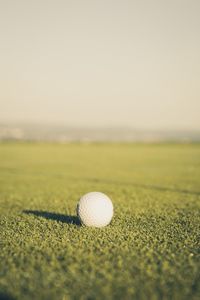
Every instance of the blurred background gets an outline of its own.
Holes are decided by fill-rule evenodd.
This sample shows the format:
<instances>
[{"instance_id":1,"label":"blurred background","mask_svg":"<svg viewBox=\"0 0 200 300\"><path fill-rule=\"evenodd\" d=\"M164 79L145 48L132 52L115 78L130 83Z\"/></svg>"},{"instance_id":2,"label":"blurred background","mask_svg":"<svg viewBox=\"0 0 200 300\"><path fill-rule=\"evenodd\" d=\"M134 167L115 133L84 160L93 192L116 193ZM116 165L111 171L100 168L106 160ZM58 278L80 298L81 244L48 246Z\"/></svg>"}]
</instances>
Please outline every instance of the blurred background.
<instances>
[{"instance_id":1,"label":"blurred background","mask_svg":"<svg viewBox=\"0 0 200 300\"><path fill-rule=\"evenodd\" d=\"M0 33L1 39L0 52L0 140L41 140L62 142L77 141L177 141L183 142L200 141L200 2L196 0L151 0L112 0L72 0L37 0L33 1L21 0L0 0Z\"/></svg>"}]
</instances>

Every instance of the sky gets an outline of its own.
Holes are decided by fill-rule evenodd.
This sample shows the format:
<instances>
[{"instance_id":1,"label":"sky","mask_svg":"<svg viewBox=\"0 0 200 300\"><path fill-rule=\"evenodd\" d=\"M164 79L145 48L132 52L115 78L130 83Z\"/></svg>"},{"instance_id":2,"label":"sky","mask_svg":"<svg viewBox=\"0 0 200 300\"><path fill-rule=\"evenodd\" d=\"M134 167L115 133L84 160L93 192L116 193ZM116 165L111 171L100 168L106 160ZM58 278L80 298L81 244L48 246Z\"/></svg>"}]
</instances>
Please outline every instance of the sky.
<instances>
[{"instance_id":1,"label":"sky","mask_svg":"<svg viewBox=\"0 0 200 300\"><path fill-rule=\"evenodd\" d=\"M25 122L51 124L63 124L78 127L128 127L140 129L179 129L200 130L200 0L194 0L62 0L0 0L0 122Z\"/></svg>"}]
</instances>

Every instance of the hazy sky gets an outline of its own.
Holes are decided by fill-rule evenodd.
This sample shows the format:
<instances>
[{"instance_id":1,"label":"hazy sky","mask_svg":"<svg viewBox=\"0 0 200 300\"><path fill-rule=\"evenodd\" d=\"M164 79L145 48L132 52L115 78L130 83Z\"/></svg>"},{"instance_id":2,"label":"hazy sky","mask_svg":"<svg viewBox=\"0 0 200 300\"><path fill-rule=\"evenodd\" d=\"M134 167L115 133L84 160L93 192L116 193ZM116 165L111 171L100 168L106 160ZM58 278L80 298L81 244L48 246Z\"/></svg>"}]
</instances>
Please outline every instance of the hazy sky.
<instances>
[{"instance_id":1,"label":"hazy sky","mask_svg":"<svg viewBox=\"0 0 200 300\"><path fill-rule=\"evenodd\" d=\"M130 126L136 128L151 128L200 129L200 0L62 0L0 0L0 121L23 121L53 123L61 123L79 126Z\"/></svg>"}]
</instances>

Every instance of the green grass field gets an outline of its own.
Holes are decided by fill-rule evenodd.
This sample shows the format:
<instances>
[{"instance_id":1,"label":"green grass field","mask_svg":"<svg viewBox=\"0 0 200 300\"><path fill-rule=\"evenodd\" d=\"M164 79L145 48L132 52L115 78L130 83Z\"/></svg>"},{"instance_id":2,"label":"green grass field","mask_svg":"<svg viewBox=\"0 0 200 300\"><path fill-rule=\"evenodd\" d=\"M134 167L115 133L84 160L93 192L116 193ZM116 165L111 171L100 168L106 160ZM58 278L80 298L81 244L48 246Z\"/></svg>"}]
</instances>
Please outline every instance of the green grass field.
<instances>
[{"instance_id":1,"label":"green grass field","mask_svg":"<svg viewBox=\"0 0 200 300\"><path fill-rule=\"evenodd\" d=\"M185 145L165 144L161 145L125 144L70 144L66 145L21 143L1 143L0 148L0 293L0 299L54 299L58 300L77 299L199 299L200 293L200 145ZM90 191L103 191L113 200L115 214L111 224L104 229L87 228L80 225L75 214L76 204L81 195Z\"/></svg>"}]
</instances>

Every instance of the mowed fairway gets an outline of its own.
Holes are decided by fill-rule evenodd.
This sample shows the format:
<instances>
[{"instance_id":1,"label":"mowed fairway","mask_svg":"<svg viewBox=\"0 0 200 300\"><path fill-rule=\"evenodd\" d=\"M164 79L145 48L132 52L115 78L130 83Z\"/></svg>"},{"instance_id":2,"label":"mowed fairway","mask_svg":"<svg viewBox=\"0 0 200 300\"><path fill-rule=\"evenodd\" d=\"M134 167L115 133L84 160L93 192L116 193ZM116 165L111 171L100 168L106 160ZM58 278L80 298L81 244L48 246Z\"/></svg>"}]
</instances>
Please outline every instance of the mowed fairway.
<instances>
[{"instance_id":1,"label":"mowed fairway","mask_svg":"<svg viewBox=\"0 0 200 300\"><path fill-rule=\"evenodd\" d=\"M58 300L77 299L199 299L200 293L200 145L176 145L165 144L161 145L129 144L62 144L2 143L0 149L0 299L54 299ZM90 191L100 191L106 193L113 201L115 212L112 222L108 227L100 229L81 227L76 217L76 204L81 195Z\"/></svg>"}]
</instances>

